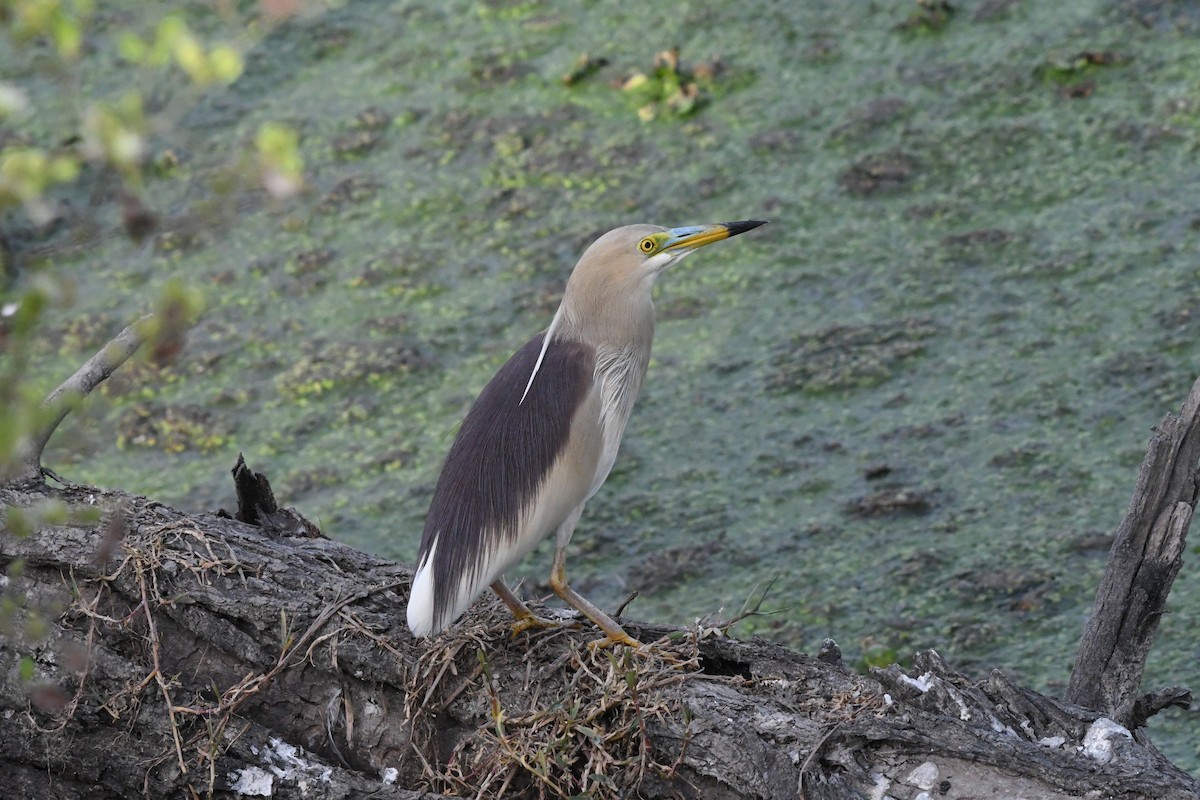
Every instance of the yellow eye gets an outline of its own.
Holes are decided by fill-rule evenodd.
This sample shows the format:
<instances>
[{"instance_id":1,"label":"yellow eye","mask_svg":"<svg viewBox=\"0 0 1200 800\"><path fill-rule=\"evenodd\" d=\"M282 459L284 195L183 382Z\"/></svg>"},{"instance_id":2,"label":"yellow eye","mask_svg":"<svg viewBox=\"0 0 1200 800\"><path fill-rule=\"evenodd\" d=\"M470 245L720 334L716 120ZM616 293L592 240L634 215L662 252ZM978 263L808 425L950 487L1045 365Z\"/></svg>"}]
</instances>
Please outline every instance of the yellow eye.
<instances>
[{"instance_id":1,"label":"yellow eye","mask_svg":"<svg viewBox=\"0 0 1200 800\"><path fill-rule=\"evenodd\" d=\"M656 249L656 243L653 238L647 237L642 240L639 244L639 248L643 253L650 254Z\"/></svg>"}]
</instances>

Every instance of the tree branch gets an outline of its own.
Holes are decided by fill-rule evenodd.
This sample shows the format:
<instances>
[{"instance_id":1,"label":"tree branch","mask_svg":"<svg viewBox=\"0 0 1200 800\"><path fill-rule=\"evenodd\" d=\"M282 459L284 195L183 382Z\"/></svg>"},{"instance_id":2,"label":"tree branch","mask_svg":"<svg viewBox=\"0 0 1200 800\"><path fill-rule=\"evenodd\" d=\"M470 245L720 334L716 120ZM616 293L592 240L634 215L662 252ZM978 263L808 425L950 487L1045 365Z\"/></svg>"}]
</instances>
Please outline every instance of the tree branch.
<instances>
[{"instance_id":1,"label":"tree branch","mask_svg":"<svg viewBox=\"0 0 1200 800\"><path fill-rule=\"evenodd\" d=\"M1172 584L1182 564L1186 535L1197 501L1197 462L1200 457L1200 380L1196 380L1178 416L1167 414L1152 438L1139 473L1133 498L1116 532L1105 571L1081 639L1066 698L1070 702L1098 711L1128 728L1144 722L1134 711L1148 654Z\"/></svg>"},{"instance_id":2,"label":"tree branch","mask_svg":"<svg viewBox=\"0 0 1200 800\"><path fill-rule=\"evenodd\" d=\"M72 409L85 397L110 376L139 349L146 339L147 323L153 319L154 314L146 314L126 328L88 360L70 377L48 395L41 407L50 415L30 436L25 455L9 475L0 474L0 478L7 482L19 482L29 480L40 480L42 455L51 436Z\"/></svg>"}]
</instances>

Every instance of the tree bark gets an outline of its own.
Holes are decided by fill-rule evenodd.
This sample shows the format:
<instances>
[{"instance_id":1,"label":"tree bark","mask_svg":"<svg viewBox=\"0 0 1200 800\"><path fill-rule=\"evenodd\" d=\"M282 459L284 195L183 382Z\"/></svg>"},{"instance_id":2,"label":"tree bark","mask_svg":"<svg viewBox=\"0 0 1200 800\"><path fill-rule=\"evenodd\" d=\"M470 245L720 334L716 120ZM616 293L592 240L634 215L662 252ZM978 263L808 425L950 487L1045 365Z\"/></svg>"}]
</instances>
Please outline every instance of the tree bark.
<instances>
[{"instance_id":1,"label":"tree bark","mask_svg":"<svg viewBox=\"0 0 1200 800\"><path fill-rule=\"evenodd\" d=\"M1066 698L1071 702L1095 710L1131 729L1143 725L1147 717L1166 706L1190 704L1190 693L1177 686L1139 697L1146 660L1161 616L1167 612L1167 595L1181 567L1187 533L1197 500L1197 464L1200 459L1200 380L1196 380L1178 416L1169 413L1156 429L1141 467L1131 503L1115 533L1111 553L1078 649Z\"/></svg>"},{"instance_id":2,"label":"tree bark","mask_svg":"<svg viewBox=\"0 0 1200 800\"><path fill-rule=\"evenodd\" d=\"M12 576L3 592L18 608L0 647L0 796L70 798L280 797L590 796L597 797L810 798L1023 797L1196 798L1200 784L1144 743L1087 710L1015 686L998 672L975 684L928 651L908 673L895 666L863 676L846 669L833 645L815 659L762 640L735 641L719 623L677 628L622 623L641 640L656 642L649 652L587 650L595 631L569 627L511 637L505 608L489 597L434 642L412 640L403 622L410 570L321 537L265 535L256 527L220 515L188 515L143 498L79 487L56 490L31 483L0 489L6 524L0 539L0 563ZM68 515L17 537L14 519L37 519L37 508L50 501L64 504Z\"/></svg>"}]
</instances>

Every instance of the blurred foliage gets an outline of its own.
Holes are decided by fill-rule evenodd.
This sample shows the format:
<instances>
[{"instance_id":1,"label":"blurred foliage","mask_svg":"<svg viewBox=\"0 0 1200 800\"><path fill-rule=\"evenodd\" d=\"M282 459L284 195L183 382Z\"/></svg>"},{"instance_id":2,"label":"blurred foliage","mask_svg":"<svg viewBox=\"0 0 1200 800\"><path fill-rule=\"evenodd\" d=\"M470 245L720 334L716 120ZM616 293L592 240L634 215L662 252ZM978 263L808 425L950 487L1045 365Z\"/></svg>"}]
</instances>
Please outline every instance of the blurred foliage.
<instances>
[{"instance_id":1,"label":"blurred foliage","mask_svg":"<svg viewBox=\"0 0 1200 800\"><path fill-rule=\"evenodd\" d=\"M228 43L207 43L191 30L183 13L170 13L155 24L149 33L124 28L94 36L92 0L0 0L0 45L49 56L30 61L34 75L56 82L62 98L79 110L73 131L49 133L33 123L20 134L0 139L0 402L7 412L0 417L0 477L19 465L29 448L30 434L51 420L53 412L41 406L41 392L28 381L30 343L36 341L40 321L47 310L71 308L74 298L71 277L37 265L20 265L6 246L3 227L23 213L36 229L56 221L51 193L58 187L69 189L86 171L119 184L105 193L121 200L130 236L142 235L141 228L152 228L154 215L140 205L135 191L147 176L170 177L159 163L148 160L146 142L149 133L161 134L171 124L147 112L139 80L146 71L164 71L185 90L232 83L241 75L244 64L240 49ZM203 303L197 292L178 282L169 282L152 302L155 312L147 331L149 357L155 364L172 359L182 348L185 332L198 318ZM275 195L292 194L303 184L297 133L285 126L272 124L262 127L256 139L256 177ZM76 61L85 43L95 47L112 47L129 70L129 80L111 98L84 95ZM17 125L36 121L39 111L21 86L0 80L0 121ZM140 213L148 224L138 227L130 217Z\"/></svg>"},{"instance_id":2,"label":"blurred foliage","mask_svg":"<svg viewBox=\"0 0 1200 800\"><path fill-rule=\"evenodd\" d=\"M149 132L166 128L148 114L138 85L139 71L178 68L183 86L200 87L232 83L244 69L241 53L229 44L207 45L190 30L181 14L165 16L147 39L132 30L117 31L112 41L130 70L129 79L114 98L88 97L79 88L76 61L92 30L92 0L0 0L0 45L53 56L30 62L37 77L55 81L63 98L79 111L74 131L50 133L33 123L21 134L0 139L0 226L6 226L23 213L35 228L50 225L56 217L50 192L80 180L85 167L119 185L109 193L130 208L144 171L161 176L159 165L147 162L145 141ZM20 270L0 227L0 408L0 479L16 474L31 451L35 433L54 423L55 409L44 406L41 391L29 378L31 346L39 335L39 326L47 310L71 308L75 298L71 277L36 264ZM203 305L198 292L178 281L169 281L152 301L154 315L138 324L148 344L143 353L153 365L172 360L182 348L186 331L196 322ZM49 631L46 612L28 608L20 587L24 564L16 559L0 578L0 634L22 651L32 651ZM60 501L50 500L29 508L8 507L0 528L6 534L23 538L48 525L97 523L99 511L71 513ZM297 152L297 136L281 125L260 133L258 145L264 181L272 170L288 187L300 186L302 165ZM21 86L0 81L0 121L14 126L37 121L38 109ZM36 679L36 661L31 655L21 655L18 676L28 684Z\"/></svg>"},{"instance_id":3,"label":"blurred foliage","mask_svg":"<svg viewBox=\"0 0 1200 800\"><path fill-rule=\"evenodd\" d=\"M215 83L230 84L239 77L244 66L240 53L229 45L219 44L208 49L193 35L180 15L170 15L160 22L152 39L146 41L133 31L124 31L117 37L117 45L121 56L129 62L154 67L162 67L173 62L183 70L195 85L204 86Z\"/></svg>"},{"instance_id":4,"label":"blurred foliage","mask_svg":"<svg viewBox=\"0 0 1200 800\"><path fill-rule=\"evenodd\" d=\"M85 32L86 25L93 9L92 0L75 0L69 3L58 0L7 0L0 3L0 22L15 44L28 44L47 39L53 43L60 58L65 62L73 61L79 54Z\"/></svg>"},{"instance_id":5,"label":"blurred foliage","mask_svg":"<svg viewBox=\"0 0 1200 800\"><path fill-rule=\"evenodd\" d=\"M264 184L273 195L279 197L292 195L301 188L303 164L299 151L299 137L296 131L285 125L277 123L267 123L260 128L256 137L256 145Z\"/></svg>"},{"instance_id":6,"label":"blurred foliage","mask_svg":"<svg viewBox=\"0 0 1200 800\"><path fill-rule=\"evenodd\" d=\"M0 151L0 208L24 204L36 221L46 219L50 215L42 200L47 189L53 184L70 182L79 175L79 160L69 155L52 155L41 149L17 146Z\"/></svg>"}]
</instances>

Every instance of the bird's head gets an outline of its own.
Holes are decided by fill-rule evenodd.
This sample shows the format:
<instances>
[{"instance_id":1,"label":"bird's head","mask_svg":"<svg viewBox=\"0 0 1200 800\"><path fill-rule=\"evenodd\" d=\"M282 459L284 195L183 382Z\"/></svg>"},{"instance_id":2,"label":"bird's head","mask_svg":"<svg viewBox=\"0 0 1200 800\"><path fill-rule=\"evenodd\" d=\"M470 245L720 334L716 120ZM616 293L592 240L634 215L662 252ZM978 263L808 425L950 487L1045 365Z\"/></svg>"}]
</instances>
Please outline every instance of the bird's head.
<instances>
[{"instance_id":1,"label":"bird's head","mask_svg":"<svg viewBox=\"0 0 1200 800\"><path fill-rule=\"evenodd\" d=\"M653 333L653 307L650 290L656 277L664 270L699 248L758 227L763 221L752 220L673 228L640 224L621 227L604 234L585 251L571 275L560 313L561 333L573 331L574 335L587 341L608 337L608 331L625 330L631 326Z\"/></svg>"},{"instance_id":2,"label":"bird's head","mask_svg":"<svg viewBox=\"0 0 1200 800\"><path fill-rule=\"evenodd\" d=\"M763 220L742 221L670 228L641 224L621 227L604 234L584 252L572 275L572 282L589 284L594 288L605 286L611 289L624 285L645 283L649 285L664 270L701 247L739 234L765 224Z\"/></svg>"},{"instance_id":3,"label":"bird's head","mask_svg":"<svg viewBox=\"0 0 1200 800\"><path fill-rule=\"evenodd\" d=\"M731 237L765 224L765 221L751 220L664 229L660 228L639 235L639 231L631 230L631 239L636 237L636 250L643 260L642 271L656 274L703 246ZM633 229L652 226L629 226Z\"/></svg>"}]
</instances>

